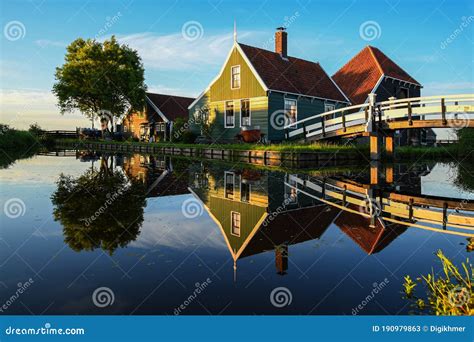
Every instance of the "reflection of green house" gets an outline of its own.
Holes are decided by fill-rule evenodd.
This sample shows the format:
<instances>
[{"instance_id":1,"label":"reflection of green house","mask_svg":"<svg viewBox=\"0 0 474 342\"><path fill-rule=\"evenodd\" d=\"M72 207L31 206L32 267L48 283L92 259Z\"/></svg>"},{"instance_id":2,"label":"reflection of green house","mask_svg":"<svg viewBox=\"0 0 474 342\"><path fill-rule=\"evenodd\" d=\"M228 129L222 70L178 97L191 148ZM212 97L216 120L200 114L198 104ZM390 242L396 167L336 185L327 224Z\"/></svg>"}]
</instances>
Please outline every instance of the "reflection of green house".
<instances>
[{"instance_id":1,"label":"reflection of green house","mask_svg":"<svg viewBox=\"0 0 474 342\"><path fill-rule=\"evenodd\" d=\"M275 52L239 43L234 37L234 43L218 75L193 103L188 107L191 124L203 118L207 121L214 124L214 129L211 135L214 140L223 141L231 141L243 129L250 128L259 129L269 141L281 141L285 138L284 125L323 112L348 105L350 102L332 79L324 70L319 63L292 57L287 54L287 33L284 28L278 28L275 34ZM191 125L191 129L196 133L200 133L199 125Z\"/></svg>"},{"instance_id":2,"label":"reflection of green house","mask_svg":"<svg viewBox=\"0 0 474 342\"><path fill-rule=\"evenodd\" d=\"M266 172L245 170L241 171L207 170L200 173L193 169L191 173L198 180L195 184L203 184L203 177L206 178L205 187L191 187L192 191L204 204L209 214L219 227L235 263L239 259L268 251L275 251L275 263L278 273L284 274L287 268L288 259L288 247L301 242L319 238L335 218L339 210L319 203L311 199L294 197L295 194L285 189L285 184L288 180L288 175L281 173L272 173L270 177Z\"/></svg>"}]
</instances>

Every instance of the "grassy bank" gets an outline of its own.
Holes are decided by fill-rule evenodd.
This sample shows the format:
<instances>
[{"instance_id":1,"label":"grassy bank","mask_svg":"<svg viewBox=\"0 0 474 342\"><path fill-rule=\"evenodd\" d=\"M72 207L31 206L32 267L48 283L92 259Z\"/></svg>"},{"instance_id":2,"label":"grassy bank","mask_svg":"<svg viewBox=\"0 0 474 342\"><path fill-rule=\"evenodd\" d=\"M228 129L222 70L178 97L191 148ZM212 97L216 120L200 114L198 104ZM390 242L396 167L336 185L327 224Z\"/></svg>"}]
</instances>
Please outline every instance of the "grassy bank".
<instances>
[{"instance_id":1,"label":"grassy bank","mask_svg":"<svg viewBox=\"0 0 474 342\"><path fill-rule=\"evenodd\" d=\"M360 150L361 151L368 151L368 146L364 145L342 145L327 143L313 143L309 144L295 143L269 144L268 145L243 143L237 144L214 144L210 145L204 144L168 143L163 142L149 143L128 141L124 142L114 141L88 141L88 143L94 143L123 144L135 146L152 146L164 148L168 147L204 149L213 148L244 151L248 150L259 151L292 152L348 152ZM64 139L57 142L74 143L80 145L83 141Z\"/></svg>"},{"instance_id":2,"label":"grassy bank","mask_svg":"<svg viewBox=\"0 0 474 342\"><path fill-rule=\"evenodd\" d=\"M466 146L459 144L453 144L448 146L428 147L414 147L410 146L396 147L395 150L396 159L406 158L411 159L428 159L451 158L455 158L459 157L466 156L474 151L472 146Z\"/></svg>"}]
</instances>

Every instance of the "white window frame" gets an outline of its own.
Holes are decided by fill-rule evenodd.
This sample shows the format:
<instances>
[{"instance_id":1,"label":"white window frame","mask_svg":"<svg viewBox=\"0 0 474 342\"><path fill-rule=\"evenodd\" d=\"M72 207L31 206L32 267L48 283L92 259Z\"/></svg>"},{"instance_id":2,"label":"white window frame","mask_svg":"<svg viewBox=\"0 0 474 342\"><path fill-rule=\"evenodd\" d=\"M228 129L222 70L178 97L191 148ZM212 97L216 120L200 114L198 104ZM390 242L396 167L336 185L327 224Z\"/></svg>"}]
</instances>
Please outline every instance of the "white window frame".
<instances>
[{"instance_id":1,"label":"white window frame","mask_svg":"<svg viewBox=\"0 0 474 342\"><path fill-rule=\"evenodd\" d=\"M403 86L399 86L399 89L402 89L406 90L407 97L405 98L409 98L410 97L410 93L409 88Z\"/></svg>"},{"instance_id":2,"label":"white window frame","mask_svg":"<svg viewBox=\"0 0 474 342\"><path fill-rule=\"evenodd\" d=\"M240 201L244 203L250 203L251 199L251 184L245 184L247 185L248 185L249 192L248 193L248 201L246 201L242 200L242 184L244 184L241 179L240 181L239 191L240 197Z\"/></svg>"},{"instance_id":3,"label":"white window frame","mask_svg":"<svg viewBox=\"0 0 474 342\"><path fill-rule=\"evenodd\" d=\"M235 195L235 173L233 172L224 171L224 197L227 199L234 199ZM232 193L232 197L229 196L228 198L227 193L227 184L228 186L227 180L227 176L228 174L232 175L232 185L233 189Z\"/></svg>"},{"instance_id":4,"label":"white window frame","mask_svg":"<svg viewBox=\"0 0 474 342\"><path fill-rule=\"evenodd\" d=\"M252 116L251 106L251 102L250 98L246 98L248 99L241 99L240 102L240 127L251 126ZM244 101L248 101L249 120L249 124L244 126L243 124L242 126L242 102Z\"/></svg>"},{"instance_id":5,"label":"white window frame","mask_svg":"<svg viewBox=\"0 0 474 342\"><path fill-rule=\"evenodd\" d=\"M296 112L295 115L295 122L299 121L298 120L298 100L296 99L290 98L286 98L285 96L284 101L284 111L286 116L286 110L287 112L286 105L287 101L294 101L295 103ZM297 127L297 125L294 125L289 128L291 129L296 129ZM289 122L290 124L292 123L290 122Z\"/></svg>"},{"instance_id":6,"label":"white window frame","mask_svg":"<svg viewBox=\"0 0 474 342\"><path fill-rule=\"evenodd\" d=\"M233 65L235 66L231 66L231 76L230 80L231 84L230 85L232 90L236 89L240 89L241 83L241 66L239 65ZM234 87L234 77L233 79L234 73L234 69L237 69L238 67L238 83L239 83L238 87Z\"/></svg>"},{"instance_id":7,"label":"white window frame","mask_svg":"<svg viewBox=\"0 0 474 342\"><path fill-rule=\"evenodd\" d=\"M230 230L231 235L238 237L240 237L241 227L241 215L240 213L235 211L231 211L230 219L231 221L231 226L230 224L231 232ZM234 215L238 215L239 219L238 234L236 233L234 233Z\"/></svg>"},{"instance_id":8,"label":"white window frame","mask_svg":"<svg viewBox=\"0 0 474 342\"><path fill-rule=\"evenodd\" d=\"M234 101L225 101L224 104L224 128L235 128L235 105ZM233 121L232 125L228 125L227 122L227 105L228 103L232 103L233 115Z\"/></svg>"},{"instance_id":9,"label":"white window frame","mask_svg":"<svg viewBox=\"0 0 474 342\"><path fill-rule=\"evenodd\" d=\"M332 103L330 103L326 102L324 105L324 112L326 112L331 111L336 109L336 104ZM335 114L331 114L330 116L326 116L325 119L331 119L335 118Z\"/></svg>"}]
</instances>

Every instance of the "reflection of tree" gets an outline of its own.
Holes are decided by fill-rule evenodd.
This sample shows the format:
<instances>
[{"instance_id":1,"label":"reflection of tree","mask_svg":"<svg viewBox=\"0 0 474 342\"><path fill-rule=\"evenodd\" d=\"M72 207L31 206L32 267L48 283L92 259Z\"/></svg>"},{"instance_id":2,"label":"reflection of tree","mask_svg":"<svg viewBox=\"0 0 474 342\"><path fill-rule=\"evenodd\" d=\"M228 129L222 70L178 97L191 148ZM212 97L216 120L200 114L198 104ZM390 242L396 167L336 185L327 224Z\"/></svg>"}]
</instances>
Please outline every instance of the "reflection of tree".
<instances>
[{"instance_id":1,"label":"reflection of tree","mask_svg":"<svg viewBox=\"0 0 474 342\"><path fill-rule=\"evenodd\" d=\"M145 204L145 186L137 180L128 178L120 171L111 169L108 164L107 158L103 158L100 171L92 169L77 178L61 174L57 184L57 189L52 196L55 220L60 221L63 226L64 239L74 251L86 250L90 251L100 247L111 254L119 247L124 247L130 242L136 239L143 220L143 212Z\"/></svg>"},{"instance_id":2,"label":"reflection of tree","mask_svg":"<svg viewBox=\"0 0 474 342\"><path fill-rule=\"evenodd\" d=\"M457 174L455 180L454 179L455 184L461 188L466 191L474 191L474 175L473 177L472 171L474 167L474 163L470 162L466 162L468 163L460 163L457 168Z\"/></svg>"}]
</instances>

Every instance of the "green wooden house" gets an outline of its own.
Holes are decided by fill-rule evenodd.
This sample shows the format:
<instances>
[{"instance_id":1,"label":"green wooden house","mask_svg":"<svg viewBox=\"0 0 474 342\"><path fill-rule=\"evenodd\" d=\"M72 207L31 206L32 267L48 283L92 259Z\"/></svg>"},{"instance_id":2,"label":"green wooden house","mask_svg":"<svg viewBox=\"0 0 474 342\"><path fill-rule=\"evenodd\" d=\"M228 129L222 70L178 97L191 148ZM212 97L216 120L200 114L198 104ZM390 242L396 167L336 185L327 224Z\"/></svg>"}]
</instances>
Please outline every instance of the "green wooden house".
<instances>
[{"instance_id":1,"label":"green wooden house","mask_svg":"<svg viewBox=\"0 0 474 342\"><path fill-rule=\"evenodd\" d=\"M350 104L349 100L342 91L318 63L288 56L287 51L287 33L284 28L278 28L275 34L275 52L239 43L234 33L234 43L218 75L189 107L190 127L194 133L201 134L201 126L196 123L203 119L212 125L211 137L215 142L231 142L244 128L258 128L269 142L278 142L285 139L285 125L310 116Z\"/></svg>"}]
</instances>

